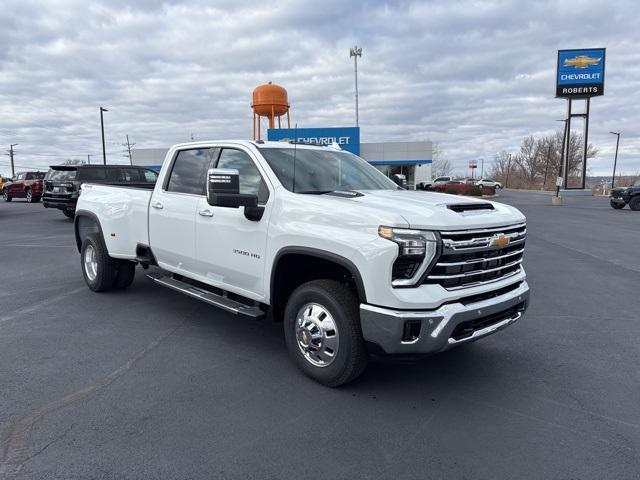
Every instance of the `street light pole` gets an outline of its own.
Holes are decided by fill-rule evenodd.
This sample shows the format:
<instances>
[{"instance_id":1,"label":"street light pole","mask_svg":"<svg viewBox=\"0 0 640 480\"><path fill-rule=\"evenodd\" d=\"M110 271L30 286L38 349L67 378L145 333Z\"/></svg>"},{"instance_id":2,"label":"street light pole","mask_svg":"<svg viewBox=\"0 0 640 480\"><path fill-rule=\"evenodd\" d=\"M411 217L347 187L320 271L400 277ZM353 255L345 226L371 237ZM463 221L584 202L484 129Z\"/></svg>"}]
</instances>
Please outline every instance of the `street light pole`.
<instances>
[{"instance_id":1,"label":"street light pole","mask_svg":"<svg viewBox=\"0 0 640 480\"><path fill-rule=\"evenodd\" d=\"M106 153L105 144L104 127L103 116L103 112L109 111L101 106L100 109L101 130L102 134L102 142L103 158L103 162L105 166L106 164Z\"/></svg>"},{"instance_id":2,"label":"street light pole","mask_svg":"<svg viewBox=\"0 0 640 480\"><path fill-rule=\"evenodd\" d=\"M358 79L357 62L357 58L362 56L362 49L356 45L350 49L350 57L354 58L355 83L355 102L356 122L356 126L359 127L359 117L358 94Z\"/></svg>"},{"instance_id":3,"label":"street light pole","mask_svg":"<svg viewBox=\"0 0 640 480\"><path fill-rule=\"evenodd\" d=\"M616 135L617 137L615 155L614 160L613 173L611 187L613 190L615 182L615 178L617 162L618 151L620 135L621 132L609 132L612 134Z\"/></svg>"}]
</instances>

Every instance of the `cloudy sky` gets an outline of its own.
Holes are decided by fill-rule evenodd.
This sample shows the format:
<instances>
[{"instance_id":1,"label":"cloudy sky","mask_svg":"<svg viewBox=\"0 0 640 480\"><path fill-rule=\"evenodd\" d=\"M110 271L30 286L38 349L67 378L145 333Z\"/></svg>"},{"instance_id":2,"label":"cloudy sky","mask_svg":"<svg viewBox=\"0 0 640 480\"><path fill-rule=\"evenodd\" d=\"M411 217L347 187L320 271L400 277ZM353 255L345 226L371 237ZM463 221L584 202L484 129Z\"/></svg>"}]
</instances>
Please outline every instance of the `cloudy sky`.
<instances>
[{"instance_id":1,"label":"cloudy sky","mask_svg":"<svg viewBox=\"0 0 640 480\"><path fill-rule=\"evenodd\" d=\"M17 168L42 168L67 158L96 159L101 155L99 105L109 109L104 118L109 162L124 162L122 143L127 133L137 147L160 147L189 140L251 137L250 95L253 87L271 80L288 88L293 119L300 127L353 125L354 121L353 68L348 49L356 43L364 49L359 65L361 141L434 140L461 174L468 159L484 157L488 161L501 149L515 153L523 136L547 134L562 126L567 102L554 98L554 74L557 48L607 47L606 93L592 101L590 140L601 152L590 165L592 174L610 173L615 141L609 130L622 130L620 157L621 171L640 172L640 26L637 2L569 1L473 2L395 2L331 0L313 1L218 0L174 2L143 1L59 1L3 0L0 12L0 147L3 152L15 142ZM8 156L0 156L0 172L8 173Z\"/></svg>"}]
</instances>

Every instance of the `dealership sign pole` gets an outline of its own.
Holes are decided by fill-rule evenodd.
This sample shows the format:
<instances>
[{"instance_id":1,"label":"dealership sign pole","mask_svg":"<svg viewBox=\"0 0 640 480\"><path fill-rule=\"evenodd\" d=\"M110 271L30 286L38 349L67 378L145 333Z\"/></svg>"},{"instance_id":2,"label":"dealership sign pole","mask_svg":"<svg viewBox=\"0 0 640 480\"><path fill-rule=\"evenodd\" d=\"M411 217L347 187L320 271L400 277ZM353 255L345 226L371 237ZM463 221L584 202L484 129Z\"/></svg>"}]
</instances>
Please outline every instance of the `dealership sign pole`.
<instances>
[{"instance_id":1,"label":"dealership sign pole","mask_svg":"<svg viewBox=\"0 0 640 480\"><path fill-rule=\"evenodd\" d=\"M586 171L590 102L591 97L604 95L605 58L606 48L596 48L594 49L559 50L557 61L556 88L556 97L568 99L568 110L566 122L567 140L563 158L564 170L563 184L565 189L569 189L568 181L571 144L571 120L575 117L584 118L583 153L581 188L584 189L586 184ZM573 113L573 100L585 100L585 110L581 113Z\"/></svg>"}]
</instances>

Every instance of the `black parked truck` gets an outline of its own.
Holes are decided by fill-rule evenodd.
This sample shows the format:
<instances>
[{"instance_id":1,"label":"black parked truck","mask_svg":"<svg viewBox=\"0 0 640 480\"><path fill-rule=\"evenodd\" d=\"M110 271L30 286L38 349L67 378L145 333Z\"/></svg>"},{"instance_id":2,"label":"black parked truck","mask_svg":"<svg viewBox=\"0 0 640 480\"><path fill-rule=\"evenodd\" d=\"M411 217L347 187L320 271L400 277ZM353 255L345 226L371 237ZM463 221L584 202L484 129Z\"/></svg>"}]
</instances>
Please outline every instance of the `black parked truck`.
<instances>
[{"instance_id":1,"label":"black parked truck","mask_svg":"<svg viewBox=\"0 0 640 480\"><path fill-rule=\"evenodd\" d=\"M610 196L610 205L615 209L621 209L628 204L631 210L640 211L640 179L631 186L627 187L619 187L612 189Z\"/></svg>"},{"instance_id":2,"label":"black parked truck","mask_svg":"<svg viewBox=\"0 0 640 480\"><path fill-rule=\"evenodd\" d=\"M119 165L59 165L51 166L44 180L44 193L42 199L45 208L58 208L69 218L73 218L75 214L76 203L81 192L81 188L83 183L135 186L145 188L153 188L158 176L156 171L139 166Z\"/></svg>"}]
</instances>

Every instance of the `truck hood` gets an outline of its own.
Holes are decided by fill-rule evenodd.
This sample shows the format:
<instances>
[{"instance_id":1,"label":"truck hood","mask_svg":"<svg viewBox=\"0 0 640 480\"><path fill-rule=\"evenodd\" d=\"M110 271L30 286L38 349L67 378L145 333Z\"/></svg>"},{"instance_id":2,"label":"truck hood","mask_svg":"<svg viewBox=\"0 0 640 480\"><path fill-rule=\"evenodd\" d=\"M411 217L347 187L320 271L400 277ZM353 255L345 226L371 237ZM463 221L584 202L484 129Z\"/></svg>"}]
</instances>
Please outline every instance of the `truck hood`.
<instances>
[{"instance_id":1,"label":"truck hood","mask_svg":"<svg viewBox=\"0 0 640 480\"><path fill-rule=\"evenodd\" d=\"M449 230L499 226L526 221L524 215L515 208L507 205L482 199L431 192L404 190L377 190L375 191L363 191L363 196L348 198L337 197L329 194L321 195L326 200L346 204L342 207L336 206L336 208L351 208L362 209L361 213L375 216L377 211L379 217L394 217L403 219L410 228L423 229ZM465 209L464 206L472 207L482 205L491 205L493 209Z\"/></svg>"}]
</instances>

